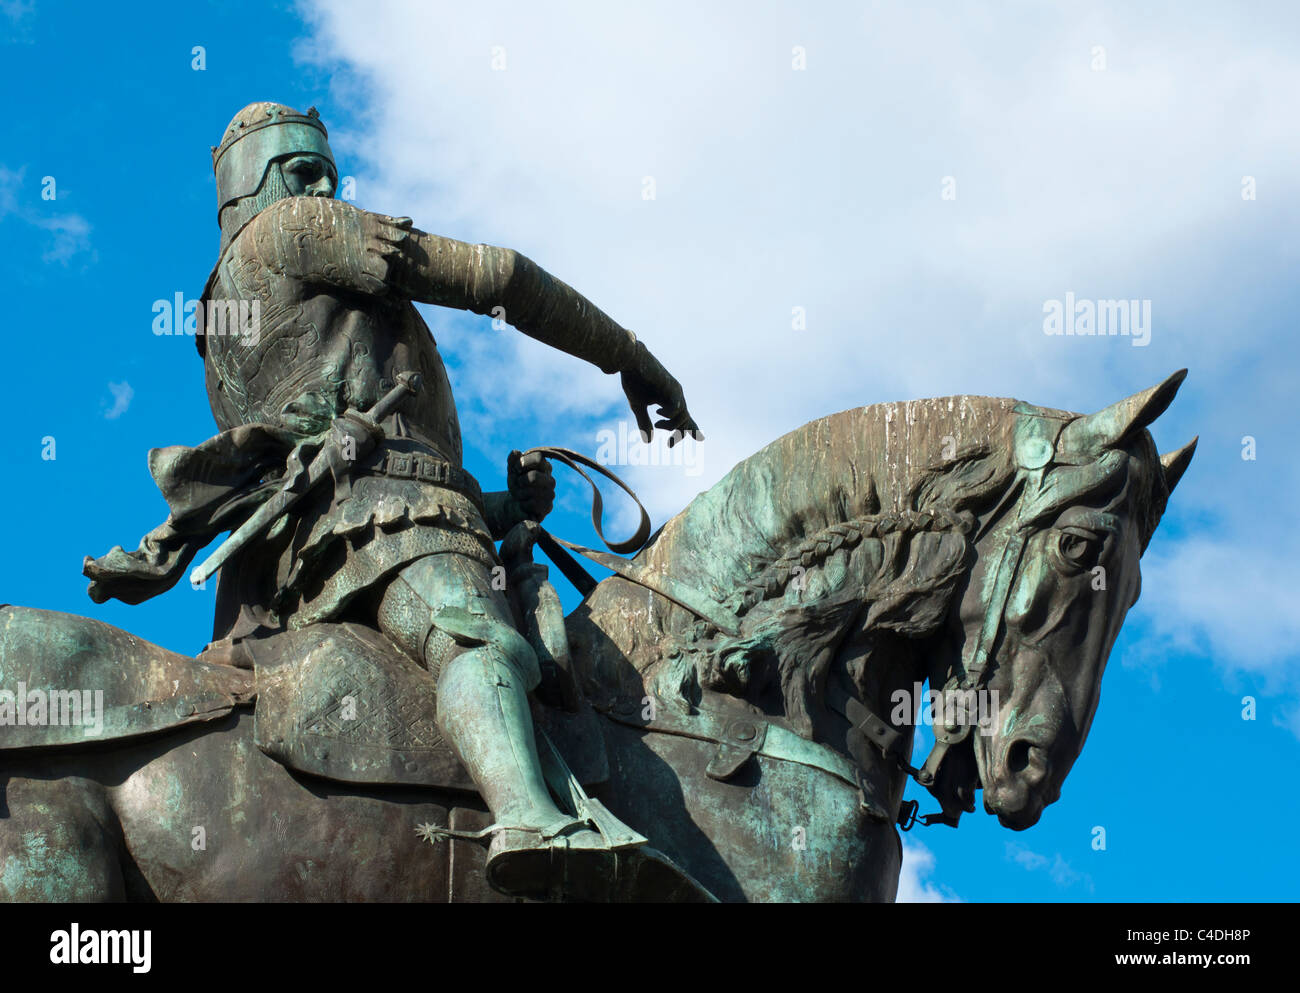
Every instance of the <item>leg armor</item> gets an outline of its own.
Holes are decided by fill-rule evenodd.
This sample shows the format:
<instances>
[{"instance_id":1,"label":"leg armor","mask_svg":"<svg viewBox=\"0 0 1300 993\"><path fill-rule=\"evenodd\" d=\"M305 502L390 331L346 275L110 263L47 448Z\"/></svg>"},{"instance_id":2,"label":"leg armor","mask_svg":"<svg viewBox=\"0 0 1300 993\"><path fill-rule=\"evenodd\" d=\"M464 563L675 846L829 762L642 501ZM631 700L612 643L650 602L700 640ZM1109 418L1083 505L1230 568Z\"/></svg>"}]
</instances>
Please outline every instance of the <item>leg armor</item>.
<instances>
[{"instance_id":1,"label":"leg armor","mask_svg":"<svg viewBox=\"0 0 1300 993\"><path fill-rule=\"evenodd\" d=\"M550 798L540 768L527 696L541 680L536 654L517 631L504 591L492 589L492 572L481 562L452 552L423 557L405 567L387 587L376 614L381 630L402 649L427 668L438 683L438 723L473 776L499 823L549 825L565 817Z\"/></svg>"},{"instance_id":2,"label":"leg armor","mask_svg":"<svg viewBox=\"0 0 1300 993\"><path fill-rule=\"evenodd\" d=\"M560 810L548 791L530 713L528 695L541 681L537 658L529 643L518 633L504 590L493 589L491 569L479 561L452 552L423 557L407 565L388 586L377 609L378 624L387 636L431 672L437 681L437 722L474 779L497 822L483 834L490 839L486 871L490 885L507 894L543 899L611 900L645 898L712 899L698 884L595 802L589 802L603 817L575 817Z\"/></svg>"}]
</instances>

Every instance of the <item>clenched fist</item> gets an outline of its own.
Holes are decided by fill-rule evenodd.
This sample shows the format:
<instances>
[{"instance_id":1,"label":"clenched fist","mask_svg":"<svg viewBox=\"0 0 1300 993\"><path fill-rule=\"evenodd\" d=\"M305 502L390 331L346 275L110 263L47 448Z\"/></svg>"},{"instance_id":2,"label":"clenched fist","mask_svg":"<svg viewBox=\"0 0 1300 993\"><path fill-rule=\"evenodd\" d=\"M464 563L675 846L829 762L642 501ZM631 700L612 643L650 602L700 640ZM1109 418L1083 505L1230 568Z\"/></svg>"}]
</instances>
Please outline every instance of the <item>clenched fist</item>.
<instances>
[{"instance_id":1,"label":"clenched fist","mask_svg":"<svg viewBox=\"0 0 1300 993\"><path fill-rule=\"evenodd\" d=\"M533 452L521 456L520 451L511 451L507 464L507 485L510 496L519 507L526 519L541 522L553 508L555 491L555 482L549 461L541 453Z\"/></svg>"}]
</instances>

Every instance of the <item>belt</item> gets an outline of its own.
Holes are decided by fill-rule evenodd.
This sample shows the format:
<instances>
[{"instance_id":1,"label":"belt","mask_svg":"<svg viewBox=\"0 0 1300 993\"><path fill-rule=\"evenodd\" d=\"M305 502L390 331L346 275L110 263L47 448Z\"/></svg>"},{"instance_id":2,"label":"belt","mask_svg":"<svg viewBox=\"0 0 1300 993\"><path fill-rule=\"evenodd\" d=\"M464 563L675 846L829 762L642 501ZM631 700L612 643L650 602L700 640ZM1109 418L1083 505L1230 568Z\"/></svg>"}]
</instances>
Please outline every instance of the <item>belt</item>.
<instances>
[{"instance_id":1,"label":"belt","mask_svg":"<svg viewBox=\"0 0 1300 993\"><path fill-rule=\"evenodd\" d=\"M456 490L468 496L481 508L483 501L480 485L471 474L441 457L417 452L402 452L389 449L384 449L361 466L364 473L403 479L411 479Z\"/></svg>"}]
</instances>

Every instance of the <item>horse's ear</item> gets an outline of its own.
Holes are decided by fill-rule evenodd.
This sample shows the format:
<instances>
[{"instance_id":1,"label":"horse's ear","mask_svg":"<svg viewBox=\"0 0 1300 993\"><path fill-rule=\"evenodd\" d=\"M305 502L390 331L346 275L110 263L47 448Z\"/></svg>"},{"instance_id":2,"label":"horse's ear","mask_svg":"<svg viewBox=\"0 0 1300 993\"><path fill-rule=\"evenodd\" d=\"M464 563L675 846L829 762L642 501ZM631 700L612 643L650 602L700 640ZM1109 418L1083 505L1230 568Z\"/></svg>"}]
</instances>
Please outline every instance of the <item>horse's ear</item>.
<instances>
[{"instance_id":1,"label":"horse's ear","mask_svg":"<svg viewBox=\"0 0 1300 993\"><path fill-rule=\"evenodd\" d=\"M1181 369L1158 385L1133 395L1095 413L1077 418L1065 426L1057 446L1063 451L1081 454L1098 454L1104 450L1123 446L1134 434L1146 428L1168 408L1187 374L1187 369Z\"/></svg>"},{"instance_id":2,"label":"horse's ear","mask_svg":"<svg viewBox=\"0 0 1300 993\"><path fill-rule=\"evenodd\" d=\"M1161 455L1160 460L1164 473L1167 489L1171 493L1183 475L1191 460L1196 449L1199 437L1195 437L1187 445L1173 452Z\"/></svg>"}]
</instances>

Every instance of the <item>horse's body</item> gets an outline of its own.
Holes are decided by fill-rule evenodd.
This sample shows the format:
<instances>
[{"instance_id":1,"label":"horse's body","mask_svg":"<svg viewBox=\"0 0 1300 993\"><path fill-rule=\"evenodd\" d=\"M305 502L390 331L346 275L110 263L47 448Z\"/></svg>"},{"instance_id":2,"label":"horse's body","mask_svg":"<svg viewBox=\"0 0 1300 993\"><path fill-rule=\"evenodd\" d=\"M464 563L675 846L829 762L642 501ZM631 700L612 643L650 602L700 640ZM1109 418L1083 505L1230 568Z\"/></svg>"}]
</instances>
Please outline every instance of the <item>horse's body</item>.
<instances>
[{"instance_id":1,"label":"horse's body","mask_svg":"<svg viewBox=\"0 0 1300 993\"><path fill-rule=\"evenodd\" d=\"M1004 694L995 734L958 737L932 786L946 810L972 809L974 788L984 786L987 807L1012 828L1032 825L1083 746L1106 656L1137 588L1136 562L1191 452L1159 462L1144 428L1173 397L1166 384L1088 419L977 397L860 408L805 425L743 463L664 527L635 563L697 590L737 619L737 632L725 634L678 605L619 577L608 579L567 619L572 655L585 693L600 711L610 776L593 794L721 900L893 900L901 861L898 816L912 729L901 725L890 754L860 747L853 713L891 714L897 691L984 671L971 685ZM475 832L491 822L478 796L461 790L355 786L294 772L258 749L247 705L215 719L116 744L0 750L0 898L11 900L314 900L465 901L500 899L483 881L484 849L468 841L424 836L422 824ZM768 740L817 742L800 758L745 745L748 733L696 733L704 714L716 716L715 727L768 729ZM1103 594L1085 592L1091 564L1112 570ZM12 649L0 662L0 681L28 675ZM1053 447L1063 467L1043 482ZM988 671L969 654L982 646L990 651ZM1003 545L1020 534L1011 566ZM837 773L849 758L858 772Z\"/></svg>"},{"instance_id":2,"label":"horse's body","mask_svg":"<svg viewBox=\"0 0 1300 993\"><path fill-rule=\"evenodd\" d=\"M483 882L484 849L466 841L428 843L416 833L422 823L473 831L491 822L481 803L467 793L391 788L362 789L296 775L260 751L253 742L251 715L245 712L127 746L88 752L43 753L7 760L3 831L0 836L0 890L6 900L314 901L472 902L504 899ZM899 863L898 844L889 825L863 832L848 865L812 864L791 843L798 810L786 798L810 789L821 816L856 822L856 798L850 790L820 773L814 778L778 762L744 783L679 782L674 767L692 767L705 747L697 742L620 730L611 735L611 766L658 773L601 794L615 814L653 836L655 843L724 900L892 899ZM729 819L748 810L783 812L764 836L742 839L730 832ZM720 853L708 840L728 834L735 847ZM755 880L746 893L736 878ZM839 823L827 822L828 832L842 831Z\"/></svg>"}]
</instances>

